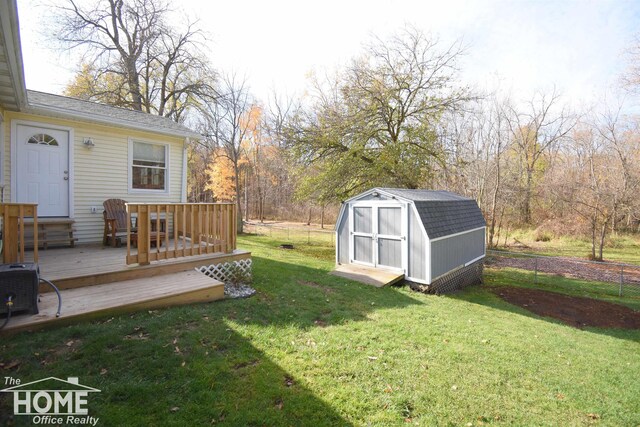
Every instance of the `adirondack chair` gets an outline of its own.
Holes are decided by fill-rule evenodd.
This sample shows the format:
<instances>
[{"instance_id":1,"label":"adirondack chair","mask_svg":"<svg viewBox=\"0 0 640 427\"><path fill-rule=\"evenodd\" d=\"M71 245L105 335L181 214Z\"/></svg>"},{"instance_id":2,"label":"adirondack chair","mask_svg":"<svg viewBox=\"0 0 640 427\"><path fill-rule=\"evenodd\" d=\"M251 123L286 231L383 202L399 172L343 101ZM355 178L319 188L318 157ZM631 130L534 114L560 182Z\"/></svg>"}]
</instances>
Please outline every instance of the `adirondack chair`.
<instances>
[{"instance_id":1,"label":"adirondack chair","mask_svg":"<svg viewBox=\"0 0 640 427\"><path fill-rule=\"evenodd\" d=\"M121 199L109 199L103 202L104 212L104 229L103 244L107 245L110 237L111 247L116 247L119 241L118 236L126 235L127 229L127 217L125 205L126 201ZM131 232L134 233L138 230L131 226Z\"/></svg>"}]
</instances>

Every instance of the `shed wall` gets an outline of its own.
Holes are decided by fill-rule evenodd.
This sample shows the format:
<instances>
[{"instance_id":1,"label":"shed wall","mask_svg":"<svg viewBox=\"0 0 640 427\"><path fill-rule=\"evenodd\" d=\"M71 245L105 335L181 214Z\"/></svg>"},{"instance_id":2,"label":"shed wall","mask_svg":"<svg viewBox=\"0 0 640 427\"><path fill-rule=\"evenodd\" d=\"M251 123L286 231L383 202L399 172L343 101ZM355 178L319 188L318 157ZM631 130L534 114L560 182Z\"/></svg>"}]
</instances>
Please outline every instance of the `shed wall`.
<instances>
[{"instance_id":1,"label":"shed wall","mask_svg":"<svg viewBox=\"0 0 640 427\"><path fill-rule=\"evenodd\" d=\"M343 204L342 209L344 209L341 220L337 225L337 262L341 264L349 264L349 232L348 228L349 224L349 210L347 204Z\"/></svg>"},{"instance_id":2,"label":"shed wall","mask_svg":"<svg viewBox=\"0 0 640 427\"><path fill-rule=\"evenodd\" d=\"M432 280L485 254L485 228L431 242L431 276Z\"/></svg>"},{"instance_id":3,"label":"shed wall","mask_svg":"<svg viewBox=\"0 0 640 427\"><path fill-rule=\"evenodd\" d=\"M409 264L408 269L408 277L424 280L427 280L426 267L427 253L427 242L426 237L422 231L419 221L413 209L409 206L408 237L409 240L408 257Z\"/></svg>"}]
</instances>

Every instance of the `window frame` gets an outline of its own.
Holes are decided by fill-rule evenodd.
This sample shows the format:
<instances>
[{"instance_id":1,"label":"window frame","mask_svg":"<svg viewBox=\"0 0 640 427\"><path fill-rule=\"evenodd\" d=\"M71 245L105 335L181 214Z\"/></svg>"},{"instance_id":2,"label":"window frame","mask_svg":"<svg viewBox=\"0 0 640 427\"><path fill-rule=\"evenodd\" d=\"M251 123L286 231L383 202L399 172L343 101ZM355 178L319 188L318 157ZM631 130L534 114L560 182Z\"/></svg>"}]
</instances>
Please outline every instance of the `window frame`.
<instances>
[{"instance_id":1,"label":"window frame","mask_svg":"<svg viewBox=\"0 0 640 427\"><path fill-rule=\"evenodd\" d=\"M170 182L170 144L147 140L139 138L128 138L128 194L169 194ZM165 172L165 178L164 189L148 189L134 188L133 185L133 147L135 143L140 143L164 147L165 151L165 164L164 168Z\"/></svg>"}]
</instances>

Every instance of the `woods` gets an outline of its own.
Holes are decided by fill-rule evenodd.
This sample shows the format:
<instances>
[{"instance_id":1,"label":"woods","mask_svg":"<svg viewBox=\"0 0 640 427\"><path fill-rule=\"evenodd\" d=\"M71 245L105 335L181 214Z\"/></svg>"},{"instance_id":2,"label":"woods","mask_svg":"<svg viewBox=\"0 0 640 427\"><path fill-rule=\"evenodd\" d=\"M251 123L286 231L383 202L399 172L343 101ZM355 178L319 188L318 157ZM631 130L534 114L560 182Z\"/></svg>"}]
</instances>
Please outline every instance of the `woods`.
<instances>
[{"instance_id":1,"label":"woods","mask_svg":"<svg viewBox=\"0 0 640 427\"><path fill-rule=\"evenodd\" d=\"M460 42L448 44L409 26L385 38L374 37L347 63L333 71L311 73L306 93L286 98L277 93L265 101L252 95L248 80L237 73L217 69L202 52L201 42L205 39L198 22L169 23L170 6L161 0L101 0L95 8L83 8L71 0L57 9L61 17L58 39L68 47L83 49L85 57L74 80L68 84L65 94L165 116L194 127L204 136L189 147L189 196L192 201L235 201L242 219L274 219L332 223L341 201L371 186L451 190L477 200L487 220L487 244L493 248L505 243L511 230L519 227L534 228L540 240L561 234L588 235L592 242L591 258L602 259L608 234L620 232L640 233L640 203L635 196L640 186L640 134L638 118L624 105L610 107L604 99L598 106L578 107L554 88L534 91L525 99L497 86L489 91L467 86L459 75L465 48ZM627 74L620 76L621 85L631 92L638 90L638 50L636 44L629 49Z\"/></svg>"}]
</instances>

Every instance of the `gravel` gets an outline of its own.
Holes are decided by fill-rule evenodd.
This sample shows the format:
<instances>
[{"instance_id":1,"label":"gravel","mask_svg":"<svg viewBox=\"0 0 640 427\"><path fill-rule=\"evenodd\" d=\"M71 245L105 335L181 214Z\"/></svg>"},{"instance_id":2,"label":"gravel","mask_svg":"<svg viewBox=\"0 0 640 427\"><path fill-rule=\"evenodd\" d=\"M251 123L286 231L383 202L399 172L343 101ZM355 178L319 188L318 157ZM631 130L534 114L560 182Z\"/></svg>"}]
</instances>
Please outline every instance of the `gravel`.
<instances>
[{"instance_id":1,"label":"gravel","mask_svg":"<svg viewBox=\"0 0 640 427\"><path fill-rule=\"evenodd\" d=\"M234 299L239 298L245 298L250 297L256 293L256 290L249 286L245 284L233 284L225 283L224 292L225 297Z\"/></svg>"}]
</instances>

